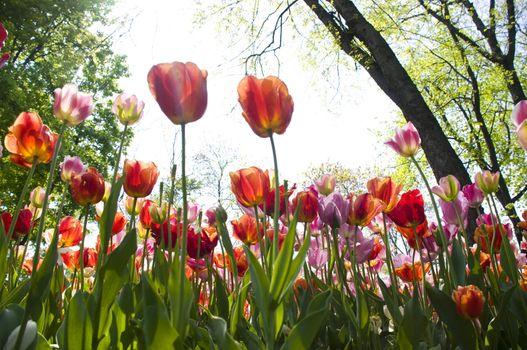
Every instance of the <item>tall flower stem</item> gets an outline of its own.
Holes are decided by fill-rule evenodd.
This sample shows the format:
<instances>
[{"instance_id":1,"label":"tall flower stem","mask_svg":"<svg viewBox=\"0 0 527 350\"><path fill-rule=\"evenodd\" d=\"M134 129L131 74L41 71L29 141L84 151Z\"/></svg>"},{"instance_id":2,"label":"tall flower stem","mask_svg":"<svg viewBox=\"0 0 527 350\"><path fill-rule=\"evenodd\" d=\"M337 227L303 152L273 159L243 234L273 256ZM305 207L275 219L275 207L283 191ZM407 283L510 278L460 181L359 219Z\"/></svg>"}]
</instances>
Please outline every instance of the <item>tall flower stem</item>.
<instances>
[{"instance_id":1,"label":"tall flower stem","mask_svg":"<svg viewBox=\"0 0 527 350\"><path fill-rule=\"evenodd\" d=\"M272 258L270 264L270 270L272 270L272 264L276 259L278 252L278 244L279 220L280 204L279 181L278 164L275 144L272 131L269 133L272 149L274 166L275 190L274 210L273 217L274 234L273 235Z\"/></svg>"},{"instance_id":2,"label":"tall flower stem","mask_svg":"<svg viewBox=\"0 0 527 350\"><path fill-rule=\"evenodd\" d=\"M185 150L186 150L185 145L185 124L181 124L181 132L182 148L181 153L182 157L181 162L182 167L181 171L182 177L182 220L183 224L181 241L181 245L179 269L179 284L180 288L184 288L185 276L185 261L187 249L187 233L188 229L187 227L188 223L187 210L188 212L187 193L187 188L186 169L185 171L186 164L185 159L186 155ZM183 316L182 311L184 307L184 298L181 296L179 300L179 306L180 316Z\"/></svg>"},{"instance_id":3,"label":"tall flower stem","mask_svg":"<svg viewBox=\"0 0 527 350\"><path fill-rule=\"evenodd\" d=\"M424 173L416 159L412 156L410 158L416 167L424 182L428 191L436 217L438 224L439 234L443 251L446 257L448 268L449 278L446 278L449 293L453 290L455 285L457 285L457 281L454 272L453 264L451 256L448 252L448 248L443 229L441 222L441 218L435 198L428 181Z\"/></svg>"},{"instance_id":4,"label":"tall flower stem","mask_svg":"<svg viewBox=\"0 0 527 350\"><path fill-rule=\"evenodd\" d=\"M88 218L89 210L89 205L85 205L85 215L82 234L82 239L80 243L80 253L79 257L80 271L80 289L82 293L84 290L84 246L87 227Z\"/></svg>"},{"instance_id":5,"label":"tall flower stem","mask_svg":"<svg viewBox=\"0 0 527 350\"><path fill-rule=\"evenodd\" d=\"M15 209L12 219L11 224L7 232L7 239L6 243L9 244L13 235L17 220L18 220L19 214L25 200L25 197L28 191L30 183L35 171L38 162L34 162L31 167L20 195L19 200ZM13 263L13 254L9 255L8 267L8 271L13 271L10 268ZM12 276L11 272L8 272L9 281L12 281ZM1 276L2 278L5 276Z\"/></svg>"},{"instance_id":6,"label":"tall flower stem","mask_svg":"<svg viewBox=\"0 0 527 350\"><path fill-rule=\"evenodd\" d=\"M120 160L122 153L123 148L127 130L128 128L128 124L125 124L124 127L117 155L114 166L114 172L112 180L112 188L115 183L117 175L119 168Z\"/></svg>"},{"instance_id":7,"label":"tall flower stem","mask_svg":"<svg viewBox=\"0 0 527 350\"><path fill-rule=\"evenodd\" d=\"M394 294L394 298L398 298L396 299L399 300L398 295L398 289L397 278L395 272L389 239L387 226L386 219L386 215L383 211L383 233L381 236L384 241L386 252L386 260L388 269L390 276L391 282L391 286Z\"/></svg>"},{"instance_id":8,"label":"tall flower stem","mask_svg":"<svg viewBox=\"0 0 527 350\"><path fill-rule=\"evenodd\" d=\"M260 231L259 221L258 214L258 207L256 204L254 207L255 216L256 228L257 237L259 244L261 261L264 271L267 271L266 256L267 258L267 248L265 243ZM262 231L265 232L265 223L261 222L264 228Z\"/></svg>"},{"instance_id":9,"label":"tall flower stem","mask_svg":"<svg viewBox=\"0 0 527 350\"><path fill-rule=\"evenodd\" d=\"M143 275L145 270L144 266L145 260L145 254L148 254L147 245L148 238L150 230L151 229L147 229L145 235L145 237L143 243L143 249L141 259L141 275ZM148 266L147 269L148 271Z\"/></svg>"}]
</instances>

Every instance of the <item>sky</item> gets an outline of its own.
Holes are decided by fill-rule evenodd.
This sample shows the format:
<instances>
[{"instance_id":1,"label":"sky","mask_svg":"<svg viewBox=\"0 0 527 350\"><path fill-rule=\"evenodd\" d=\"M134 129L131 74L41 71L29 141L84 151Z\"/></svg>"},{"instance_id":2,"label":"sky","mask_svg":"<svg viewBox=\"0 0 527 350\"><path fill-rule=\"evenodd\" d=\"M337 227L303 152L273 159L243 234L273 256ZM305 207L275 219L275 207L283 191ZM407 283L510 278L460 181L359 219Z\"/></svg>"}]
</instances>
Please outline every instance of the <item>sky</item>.
<instances>
[{"instance_id":1,"label":"sky","mask_svg":"<svg viewBox=\"0 0 527 350\"><path fill-rule=\"evenodd\" d=\"M244 77L245 69L236 53L211 21L203 27L194 23L197 8L194 1L180 0L176 1L162 0L122 0L115 11L134 18L126 33L115 41L115 52L127 55L131 76L120 81L123 91L137 96L145 102L144 115L140 123L134 126L135 138L127 153L127 158L154 161L161 170L161 176L168 176L174 136L179 127L172 124L162 112L150 93L146 79L148 71L154 64L174 61L191 62L208 71L208 108L201 120L187 125L187 156L190 160L192 155L205 149L207 145L226 145L235 150L235 156L240 160L236 165L240 167L258 166L263 169L272 168L272 156L269 138L262 139L253 133L242 117L236 90L238 82ZM363 70L351 71L341 68L340 75L343 82L340 89L333 91L320 81L324 78L321 72L312 68L305 68L294 42L286 42L280 50L281 63L279 76L287 85L296 107L286 133L275 137L281 177L297 183L307 168L329 161L338 162L350 168L377 164L386 147L376 134L390 125L397 116L396 108ZM276 72L271 66L265 73L274 76ZM180 142L178 138L176 152L180 152Z\"/></svg>"}]
</instances>

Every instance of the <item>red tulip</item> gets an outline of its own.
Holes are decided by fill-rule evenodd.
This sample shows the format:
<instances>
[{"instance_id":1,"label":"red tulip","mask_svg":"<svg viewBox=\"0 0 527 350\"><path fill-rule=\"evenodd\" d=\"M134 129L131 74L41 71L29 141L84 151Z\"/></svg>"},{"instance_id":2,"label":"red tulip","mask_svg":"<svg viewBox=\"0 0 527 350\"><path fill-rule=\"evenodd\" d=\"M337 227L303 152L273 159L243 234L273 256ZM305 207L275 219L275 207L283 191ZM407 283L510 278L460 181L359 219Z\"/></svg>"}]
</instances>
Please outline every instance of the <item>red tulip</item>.
<instances>
[{"instance_id":1,"label":"red tulip","mask_svg":"<svg viewBox=\"0 0 527 350\"><path fill-rule=\"evenodd\" d=\"M243 110L243 116L255 134L263 138L268 137L273 133L283 134L290 123L294 107L293 99L289 94L287 87L278 77L270 76L262 79L258 79L253 76L247 76L239 82L238 88L239 102Z\"/></svg>"},{"instance_id":2,"label":"red tulip","mask_svg":"<svg viewBox=\"0 0 527 350\"><path fill-rule=\"evenodd\" d=\"M454 300L458 314L466 318L475 319L479 317L482 314L485 302L485 299L482 292L477 286L473 285L469 285L467 286L459 286L452 294L452 299Z\"/></svg>"},{"instance_id":3,"label":"red tulip","mask_svg":"<svg viewBox=\"0 0 527 350\"><path fill-rule=\"evenodd\" d=\"M166 248L166 249L175 247L179 236L183 231L183 227L182 223L178 223L177 219L174 217L170 217L170 237L169 234L168 223L168 219L162 224L152 224L151 228L152 236L156 241L158 245ZM191 226L189 226L189 230L193 230Z\"/></svg>"},{"instance_id":4,"label":"red tulip","mask_svg":"<svg viewBox=\"0 0 527 350\"><path fill-rule=\"evenodd\" d=\"M13 240L18 240L21 236L25 236L30 232L33 227L34 223L32 220L33 219L33 215L30 209L25 208L25 209L20 210L13 232L12 237ZM0 220L2 221L6 236L8 232L13 220L12 216L9 212L5 212L0 215Z\"/></svg>"},{"instance_id":5,"label":"red tulip","mask_svg":"<svg viewBox=\"0 0 527 350\"><path fill-rule=\"evenodd\" d=\"M6 38L7 40L8 34L8 33L3 24L0 21L0 48L1 50L4 46ZM10 56L8 53L5 53L0 56L0 68L2 68L7 62Z\"/></svg>"},{"instance_id":6,"label":"red tulip","mask_svg":"<svg viewBox=\"0 0 527 350\"><path fill-rule=\"evenodd\" d=\"M299 192L293 200L292 205L291 212L295 213L299 204L301 205L298 211L298 222L309 223L313 221L316 217L318 212L318 194L316 190L312 187L307 190Z\"/></svg>"},{"instance_id":7,"label":"red tulip","mask_svg":"<svg viewBox=\"0 0 527 350\"><path fill-rule=\"evenodd\" d=\"M275 189L271 187L269 191L265 198L264 203L260 204L259 207L260 209L265 210L266 215L270 216L274 216ZM296 183L288 190L286 194L284 185L279 186L279 208L280 206L279 216L282 216L285 212L285 204L286 198L289 198L296 189Z\"/></svg>"},{"instance_id":8,"label":"red tulip","mask_svg":"<svg viewBox=\"0 0 527 350\"><path fill-rule=\"evenodd\" d=\"M115 215L114 220L112 227L112 235L114 235L120 233L125 227L127 223L127 221L123 213L119 211L117 211Z\"/></svg>"},{"instance_id":9,"label":"red tulip","mask_svg":"<svg viewBox=\"0 0 527 350\"><path fill-rule=\"evenodd\" d=\"M37 113L29 112L22 112L16 119L13 125L8 129L8 133L5 138L4 143L7 150L11 153L11 161L16 164L27 168L31 167L33 163L48 163L52 158L57 140L58 140L58 134L51 132L48 126L42 123L41 119Z\"/></svg>"},{"instance_id":10,"label":"red tulip","mask_svg":"<svg viewBox=\"0 0 527 350\"><path fill-rule=\"evenodd\" d=\"M70 216L66 216L60 220L58 230L60 235L59 238L59 247L69 247L77 245L82 239L82 232L83 228L81 222L77 219Z\"/></svg>"},{"instance_id":11,"label":"red tulip","mask_svg":"<svg viewBox=\"0 0 527 350\"><path fill-rule=\"evenodd\" d=\"M152 224L152 219L149 212L149 207L154 203L150 200L144 200L139 214L139 219L142 227L146 229L150 229Z\"/></svg>"},{"instance_id":12,"label":"red tulip","mask_svg":"<svg viewBox=\"0 0 527 350\"><path fill-rule=\"evenodd\" d=\"M414 228L426 221L426 218L424 210L424 200L419 190L415 189L404 193L395 207L388 215L395 224L407 228Z\"/></svg>"},{"instance_id":13,"label":"red tulip","mask_svg":"<svg viewBox=\"0 0 527 350\"><path fill-rule=\"evenodd\" d=\"M231 184L231 189L239 203L244 206L250 208L262 204L269 192L270 183L268 173L256 167L249 167L251 168L241 169L235 172L230 172Z\"/></svg>"},{"instance_id":14,"label":"red tulip","mask_svg":"<svg viewBox=\"0 0 527 350\"><path fill-rule=\"evenodd\" d=\"M202 228L201 232L197 233L193 227L189 225L188 230L187 253L190 257L194 259L198 259L212 254L218 242L218 237L216 229L212 226ZM199 256L198 253L198 246L199 248Z\"/></svg>"},{"instance_id":15,"label":"red tulip","mask_svg":"<svg viewBox=\"0 0 527 350\"><path fill-rule=\"evenodd\" d=\"M147 78L150 90L152 94L167 117L175 124L186 124L200 119L203 115L207 106L207 86L206 82L207 74L207 70L201 70L193 63L189 62L185 63L177 62L165 63L154 65L150 70Z\"/></svg>"},{"instance_id":16,"label":"red tulip","mask_svg":"<svg viewBox=\"0 0 527 350\"><path fill-rule=\"evenodd\" d=\"M91 204L95 204L102 200L105 192L105 182L101 174L98 173L96 169L92 167L88 167L84 173L72 177L71 186L70 188L73 199L78 205L85 206Z\"/></svg>"},{"instance_id":17,"label":"red tulip","mask_svg":"<svg viewBox=\"0 0 527 350\"><path fill-rule=\"evenodd\" d=\"M146 162L125 160L123 170L125 178L123 185L124 190L130 197L141 198L148 196L152 191L157 181L159 174L157 167L153 162Z\"/></svg>"}]
</instances>

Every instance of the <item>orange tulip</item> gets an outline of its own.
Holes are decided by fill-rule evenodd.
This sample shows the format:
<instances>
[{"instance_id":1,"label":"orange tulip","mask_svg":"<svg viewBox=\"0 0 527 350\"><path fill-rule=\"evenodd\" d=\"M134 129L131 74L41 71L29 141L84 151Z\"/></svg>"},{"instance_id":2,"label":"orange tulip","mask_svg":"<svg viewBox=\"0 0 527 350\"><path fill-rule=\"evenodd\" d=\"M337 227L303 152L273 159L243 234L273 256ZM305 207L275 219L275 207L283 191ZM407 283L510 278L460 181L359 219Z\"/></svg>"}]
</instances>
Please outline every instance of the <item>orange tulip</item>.
<instances>
[{"instance_id":1,"label":"orange tulip","mask_svg":"<svg viewBox=\"0 0 527 350\"><path fill-rule=\"evenodd\" d=\"M381 212L384 206L381 201L380 201L368 193L358 195L352 194L349 198L350 203L349 212L347 223L351 225L359 226L363 227L368 225L373 218L374 217Z\"/></svg>"},{"instance_id":2,"label":"orange tulip","mask_svg":"<svg viewBox=\"0 0 527 350\"><path fill-rule=\"evenodd\" d=\"M231 189L239 203L244 206L249 208L263 203L270 189L270 183L268 173L256 167L249 167L251 168L241 169L235 172L230 172L231 184Z\"/></svg>"},{"instance_id":3,"label":"orange tulip","mask_svg":"<svg viewBox=\"0 0 527 350\"><path fill-rule=\"evenodd\" d=\"M477 286L471 285L466 286L460 286L455 290L453 291L452 298L456 304L456 309L458 314L466 318L474 319L479 317L483 311L485 300L481 291Z\"/></svg>"},{"instance_id":4,"label":"orange tulip","mask_svg":"<svg viewBox=\"0 0 527 350\"><path fill-rule=\"evenodd\" d=\"M157 167L153 162L146 162L125 160L123 170L125 177L124 183L123 184L124 190L130 197L141 198L148 196L152 191L157 181L159 174Z\"/></svg>"},{"instance_id":5,"label":"orange tulip","mask_svg":"<svg viewBox=\"0 0 527 350\"><path fill-rule=\"evenodd\" d=\"M88 167L84 173L73 176L70 189L74 201L81 206L85 206L89 204L95 204L102 200L105 192L105 182L101 174L98 173L96 169L92 167Z\"/></svg>"},{"instance_id":6,"label":"orange tulip","mask_svg":"<svg viewBox=\"0 0 527 350\"><path fill-rule=\"evenodd\" d=\"M147 78L150 90L162 110L169 119L175 124L186 124L200 119L203 115L207 106L207 86L206 82L207 74L207 70L200 70L195 63L172 62L154 65L150 70Z\"/></svg>"},{"instance_id":7,"label":"orange tulip","mask_svg":"<svg viewBox=\"0 0 527 350\"><path fill-rule=\"evenodd\" d=\"M120 233L125 227L127 223L127 221L123 213L119 211L117 211L115 215L114 220L112 227L112 235L114 235Z\"/></svg>"},{"instance_id":8,"label":"orange tulip","mask_svg":"<svg viewBox=\"0 0 527 350\"><path fill-rule=\"evenodd\" d=\"M414 262L413 267L411 263L405 262L400 266L395 268L395 273L399 278L405 282L409 283L415 280L421 281L423 277L423 270L421 262ZM427 273L431 267L430 263L424 263L424 273ZM415 275L413 274L415 269Z\"/></svg>"},{"instance_id":9,"label":"orange tulip","mask_svg":"<svg viewBox=\"0 0 527 350\"><path fill-rule=\"evenodd\" d=\"M235 238L241 241L247 245L253 245L258 243L258 236L256 226L256 221L255 217L245 214L237 220L230 221L233 227L233 234ZM263 236L263 226L260 222L260 236Z\"/></svg>"},{"instance_id":10,"label":"orange tulip","mask_svg":"<svg viewBox=\"0 0 527 350\"><path fill-rule=\"evenodd\" d=\"M16 119L13 125L8 129L8 133L5 138L4 143L7 150L11 153L11 161L16 164L25 167L30 168L33 163L48 163L52 158L57 140L58 140L58 134L51 132L50 128L44 124L38 114L33 112L22 112Z\"/></svg>"},{"instance_id":11,"label":"orange tulip","mask_svg":"<svg viewBox=\"0 0 527 350\"><path fill-rule=\"evenodd\" d=\"M503 224L496 224L494 228L492 225L483 224L478 226L474 232L474 239L480 247L481 251L486 253L490 253L490 246L494 247L493 248L493 253L495 254L500 252L501 245L503 238L507 239L507 230Z\"/></svg>"},{"instance_id":12,"label":"orange tulip","mask_svg":"<svg viewBox=\"0 0 527 350\"><path fill-rule=\"evenodd\" d=\"M243 110L243 116L255 134L263 138L268 137L273 133L283 134L290 123L294 107L292 98L289 94L287 87L278 77L270 76L262 79L258 79L253 76L247 76L239 82L238 88L239 102Z\"/></svg>"},{"instance_id":13,"label":"orange tulip","mask_svg":"<svg viewBox=\"0 0 527 350\"><path fill-rule=\"evenodd\" d=\"M316 217L318 212L318 194L316 190L312 187L307 190L298 192L298 193L294 199L293 198L291 212L296 212L298 205L301 204L300 208L298 210L298 222L309 223L313 221Z\"/></svg>"},{"instance_id":14,"label":"orange tulip","mask_svg":"<svg viewBox=\"0 0 527 350\"><path fill-rule=\"evenodd\" d=\"M375 198L379 199L385 206L383 210L384 213L388 213L394 208L398 201L399 192L400 192L402 188L402 184L396 184L392 181L391 177L380 178L376 178L370 179L367 183L367 188L370 194Z\"/></svg>"}]
</instances>

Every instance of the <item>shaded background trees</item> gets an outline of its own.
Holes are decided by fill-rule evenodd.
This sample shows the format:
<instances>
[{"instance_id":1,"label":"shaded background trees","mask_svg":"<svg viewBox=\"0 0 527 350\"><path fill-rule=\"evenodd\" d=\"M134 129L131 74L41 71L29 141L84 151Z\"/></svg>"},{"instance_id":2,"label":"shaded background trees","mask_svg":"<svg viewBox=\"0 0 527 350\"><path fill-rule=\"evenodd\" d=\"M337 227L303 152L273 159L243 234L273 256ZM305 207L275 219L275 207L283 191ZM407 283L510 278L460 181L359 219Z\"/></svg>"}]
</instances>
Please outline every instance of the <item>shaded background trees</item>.
<instances>
[{"instance_id":1,"label":"shaded background trees","mask_svg":"<svg viewBox=\"0 0 527 350\"><path fill-rule=\"evenodd\" d=\"M114 161L114 156L120 137L117 121L110 111L113 96L118 92L118 78L128 75L125 57L112 51L112 41L123 25L108 17L114 2L101 0L58 1L5 0L0 3L0 19L10 33L4 50L12 55L6 66L0 70L0 127L2 138L18 114L23 111L37 111L45 123L54 130L58 130L58 125L53 116L53 90L71 82L77 84L80 90L94 96L95 107L93 116L75 128L68 128L61 155L79 155L84 163L95 167L106 176ZM26 171L13 166L5 156L0 164L0 197L6 206L12 205L24 182ZM47 170L46 166L38 166L34 184L44 183L43 177ZM130 131L124 144L129 145L132 135Z\"/></svg>"}]
</instances>

